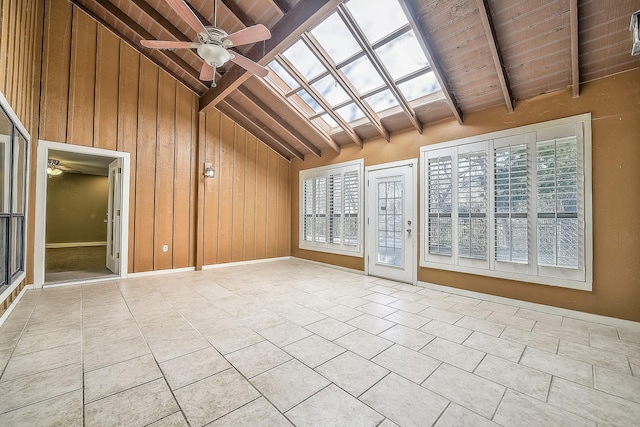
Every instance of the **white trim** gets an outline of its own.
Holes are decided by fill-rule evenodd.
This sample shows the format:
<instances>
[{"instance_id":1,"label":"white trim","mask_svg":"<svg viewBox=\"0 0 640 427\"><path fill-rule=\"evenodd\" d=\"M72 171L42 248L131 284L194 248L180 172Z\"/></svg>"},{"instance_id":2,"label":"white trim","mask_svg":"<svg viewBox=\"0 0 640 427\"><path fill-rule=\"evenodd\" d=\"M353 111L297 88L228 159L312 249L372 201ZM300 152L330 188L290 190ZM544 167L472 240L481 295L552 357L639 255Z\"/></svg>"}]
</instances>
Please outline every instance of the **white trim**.
<instances>
[{"instance_id":1,"label":"white trim","mask_svg":"<svg viewBox=\"0 0 640 427\"><path fill-rule=\"evenodd\" d=\"M204 265L202 268L203 270L207 270L227 267L248 265L279 261L291 259L291 256L286 256L282 257L268 258L261 259L242 261L217 264Z\"/></svg>"},{"instance_id":2,"label":"white trim","mask_svg":"<svg viewBox=\"0 0 640 427\"><path fill-rule=\"evenodd\" d=\"M341 266L330 264L312 260L296 257L288 257L293 260L297 260L305 262L312 264L335 269L355 274L362 275L366 275L364 271L360 270L353 269Z\"/></svg>"},{"instance_id":3,"label":"white trim","mask_svg":"<svg viewBox=\"0 0 640 427\"><path fill-rule=\"evenodd\" d=\"M52 248L61 248L84 247L89 247L106 246L107 242L105 241L96 241L94 242L79 242L57 243L46 243L45 248L49 249Z\"/></svg>"},{"instance_id":4,"label":"white trim","mask_svg":"<svg viewBox=\"0 0 640 427\"><path fill-rule=\"evenodd\" d=\"M195 267L186 267L182 268L170 269L155 270L142 272L132 273L128 273L128 278L135 278L162 275L177 273L195 271Z\"/></svg>"},{"instance_id":5,"label":"white trim","mask_svg":"<svg viewBox=\"0 0 640 427\"><path fill-rule=\"evenodd\" d=\"M62 287L80 285L90 284L111 281L120 280L122 279L114 274L113 275L94 278L75 280L66 281L51 283L43 284L42 288L44 289Z\"/></svg>"},{"instance_id":6,"label":"white trim","mask_svg":"<svg viewBox=\"0 0 640 427\"><path fill-rule=\"evenodd\" d=\"M46 169L49 150L63 151L84 154L90 156L98 156L122 159L122 201L121 216L122 220L121 231L120 264L120 274L117 278L126 278L128 273L129 205L130 179L130 153L42 140L38 140L36 170L36 195L35 218L34 251L34 288L42 288L45 282L45 256L46 216L46 192L47 184Z\"/></svg>"},{"instance_id":7,"label":"white trim","mask_svg":"<svg viewBox=\"0 0 640 427\"><path fill-rule=\"evenodd\" d=\"M15 281L6 288L0 295L0 303L5 301L6 300L8 295L16 289L23 280L25 280L26 274L26 272L22 272Z\"/></svg>"},{"instance_id":8,"label":"white trim","mask_svg":"<svg viewBox=\"0 0 640 427\"><path fill-rule=\"evenodd\" d=\"M18 295L12 302L0 317L0 326L4 325L3 324L14 309L25 293L27 289L33 289L33 285L25 285ZM0 301L4 301L4 293L0 297Z\"/></svg>"},{"instance_id":9,"label":"white trim","mask_svg":"<svg viewBox=\"0 0 640 427\"><path fill-rule=\"evenodd\" d=\"M480 299L533 310L545 313L563 316L581 320L640 331L640 322L633 321L611 317L584 312L520 300L473 291L419 281L418 286L448 293Z\"/></svg>"}]
</instances>

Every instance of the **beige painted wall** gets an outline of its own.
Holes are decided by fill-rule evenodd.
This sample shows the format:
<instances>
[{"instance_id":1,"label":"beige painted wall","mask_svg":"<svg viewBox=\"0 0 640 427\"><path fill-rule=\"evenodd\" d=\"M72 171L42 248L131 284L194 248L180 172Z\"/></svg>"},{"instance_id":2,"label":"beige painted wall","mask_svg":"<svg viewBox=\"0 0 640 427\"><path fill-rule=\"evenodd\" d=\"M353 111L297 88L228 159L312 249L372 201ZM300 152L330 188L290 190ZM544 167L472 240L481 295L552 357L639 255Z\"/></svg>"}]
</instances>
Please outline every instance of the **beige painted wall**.
<instances>
[{"instance_id":1,"label":"beige painted wall","mask_svg":"<svg viewBox=\"0 0 640 427\"><path fill-rule=\"evenodd\" d=\"M503 106L465 115L464 125L459 125L454 119L426 126L422 135L412 131L393 135L389 143L381 139L367 141L362 149L352 146L344 148L341 153L323 152L322 157L293 161L291 181L292 256L364 270L364 259L302 250L298 248L298 217L299 213L298 180L300 170L333 163L363 158L366 166L410 158L418 158L420 146L591 112L592 116L594 274L593 291L589 292L419 267L418 279L422 281L608 316L640 321L640 181L640 68L631 71L581 85L580 97L572 99L571 90L560 91L518 102L514 113L508 113Z\"/></svg>"},{"instance_id":2,"label":"beige painted wall","mask_svg":"<svg viewBox=\"0 0 640 427\"><path fill-rule=\"evenodd\" d=\"M70 243L93 242L105 242L107 237L107 225L104 221L108 207L108 178L104 176L85 175L65 173L57 177L47 179L47 200L46 243Z\"/></svg>"}]
</instances>

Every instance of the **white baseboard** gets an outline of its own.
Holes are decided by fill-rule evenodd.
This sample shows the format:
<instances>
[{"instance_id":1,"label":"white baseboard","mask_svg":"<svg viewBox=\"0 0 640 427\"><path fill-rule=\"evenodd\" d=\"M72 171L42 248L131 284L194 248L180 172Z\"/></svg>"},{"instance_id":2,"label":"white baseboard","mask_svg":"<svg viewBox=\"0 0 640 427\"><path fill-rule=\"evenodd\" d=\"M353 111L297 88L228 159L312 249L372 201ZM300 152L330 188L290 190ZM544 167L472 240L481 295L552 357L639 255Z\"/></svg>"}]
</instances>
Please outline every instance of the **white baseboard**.
<instances>
[{"instance_id":1,"label":"white baseboard","mask_svg":"<svg viewBox=\"0 0 640 427\"><path fill-rule=\"evenodd\" d=\"M154 270L150 271L133 273L129 273L126 278L134 278L151 276L178 273L184 272L195 271L195 267L185 267L183 268L172 269Z\"/></svg>"},{"instance_id":2,"label":"white baseboard","mask_svg":"<svg viewBox=\"0 0 640 427\"><path fill-rule=\"evenodd\" d=\"M628 320L616 318L584 312L536 303L515 299L472 291L419 281L418 286L449 293L464 296L500 303L533 310L545 313L558 315L571 318L617 327L640 331L640 322L636 322Z\"/></svg>"},{"instance_id":3,"label":"white baseboard","mask_svg":"<svg viewBox=\"0 0 640 427\"><path fill-rule=\"evenodd\" d=\"M5 312L0 317L0 326L4 325L3 324L17 305L17 304L23 296L25 293L27 289L33 289L33 285L25 285L25 287L23 288L15 299L9 306Z\"/></svg>"},{"instance_id":4,"label":"white baseboard","mask_svg":"<svg viewBox=\"0 0 640 427\"><path fill-rule=\"evenodd\" d=\"M237 266L256 264L264 263L269 262L279 261L291 259L288 255L284 257L268 258L252 260L244 261L232 262L217 264L207 265L203 265L202 269L205 270L228 267Z\"/></svg>"},{"instance_id":5,"label":"white baseboard","mask_svg":"<svg viewBox=\"0 0 640 427\"><path fill-rule=\"evenodd\" d=\"M364 271L360 270L353 269L341 266L335 265L307 259L295 257L291 257L289 258L305 262L316 265L322 266L339 270L355 274L364 275L365 275Z\"/></svg>"},{"instance_id":6,"label":"white baseboard","mask_svg":"<svg viewBox=\"0 0 640 427\"><path fill-rule=\"evenodd\" d=\"M96 241L94 242L79 242L57 243L48 243L44 246L48 249L59 248L86 247L107 246L107 241Z\"/></svg>"}]
</instances>

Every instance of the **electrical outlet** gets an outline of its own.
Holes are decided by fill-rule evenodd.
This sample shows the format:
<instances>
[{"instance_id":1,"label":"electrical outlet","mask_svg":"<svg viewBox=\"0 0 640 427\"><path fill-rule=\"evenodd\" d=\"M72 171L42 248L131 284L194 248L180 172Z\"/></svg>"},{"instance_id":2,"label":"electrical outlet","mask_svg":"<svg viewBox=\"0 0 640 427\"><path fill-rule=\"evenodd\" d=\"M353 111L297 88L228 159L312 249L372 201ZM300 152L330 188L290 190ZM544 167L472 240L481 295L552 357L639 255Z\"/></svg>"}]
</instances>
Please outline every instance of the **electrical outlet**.
<instances>
[{"instance_id":1,"label":"electrical outlet","mask_svg":"<svg viewBox=\"0 0 640 427\"><path fill-rule=\"evenodd\" d=\"M162 251L164 252L168 252L169 248L169 246L165 244L165 245L162 246Z\"/></svg>"}]
</instances>

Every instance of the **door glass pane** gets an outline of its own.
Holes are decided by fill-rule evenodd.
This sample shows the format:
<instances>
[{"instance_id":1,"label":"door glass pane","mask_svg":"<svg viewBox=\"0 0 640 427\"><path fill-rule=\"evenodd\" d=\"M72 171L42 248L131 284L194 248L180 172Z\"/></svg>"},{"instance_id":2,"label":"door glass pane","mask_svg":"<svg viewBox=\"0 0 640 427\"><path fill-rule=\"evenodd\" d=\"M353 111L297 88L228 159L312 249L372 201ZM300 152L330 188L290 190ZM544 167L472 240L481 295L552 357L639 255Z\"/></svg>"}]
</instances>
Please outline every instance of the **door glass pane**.
<instances>
[{"instance_id":1,"label":"door glass pane","mask_svg":"<svg viewBox=\"0 0 640 427\"><path fill-rule=\"evenodd\" d=\"M403 204L404 192L403 183L398 177L394 180L378 182L378 228L377 232L378 236L377 261L379 263L396 266L403 266Z\"/></svg>"},{"instance_id":2,"label":"door glass pane","mask_svg":"<svg viewBox=\"0 0 640 427\"><path fill-rule=\"evenodd\" d=\"M23 270L24 261L23 252L24 238L23 240L24 230L24 217L20 216L13 216L11 223L11 248L10 252L12 255L11 260L11 276Z\"/></svg>"},{"instance_id":3,"label":"door glass pane","mask_svg":"<svg viewBox=\"0 0 640 427\"><path fill-rule=\"evenodd\" d=\"M11 136L12 127L11 123L2 110L0 110L0 213L9 213L10 209L9 198L10 189L9 185L10 181L10 167L11 169L10 158Z\"/></svg>"},{"instance_id":4,"label":"door glass pane","mask_svg":"<svg viewBox=\"0 0 640 427\"><path fill-rule=\"evenodd\" d=\"M8 231L9 217L0 217L0 259L3 262L0 262L0 287L2 286L7 284L6 263L7 255ZM2 289L0 288L0 292Z\"/></svg>"},{"instance_id":5,"label":"door glass pane","mask_svg":"<svg viewBox=\"0 0 640 427\"><path fill-rule=\"evenodd\" d=\"M13 184L13 213L24 214L25 199L26 169L26 140L17 132L15 132L13 156L14 160L13 165L14 168L13 173L14 177Z\"/></svg>"}]
</instances>

